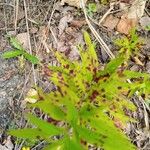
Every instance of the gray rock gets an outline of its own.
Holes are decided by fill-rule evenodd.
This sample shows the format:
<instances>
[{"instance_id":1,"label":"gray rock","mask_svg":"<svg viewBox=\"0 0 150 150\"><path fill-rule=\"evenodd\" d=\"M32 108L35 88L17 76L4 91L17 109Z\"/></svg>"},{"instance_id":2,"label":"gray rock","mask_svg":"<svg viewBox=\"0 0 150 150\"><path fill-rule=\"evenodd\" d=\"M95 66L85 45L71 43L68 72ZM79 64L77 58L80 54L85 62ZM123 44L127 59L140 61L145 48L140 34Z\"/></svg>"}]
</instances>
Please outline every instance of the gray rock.
<instances>
[{"instance_id":1,"label":"gray rock","mask_svg":"<svg viewBox=\"0 0 150 150\"><path fill-rule=\"evenodd\" d=\"M15 95L15 94L19 93L19 90L17 88L19 84L23 83L23 79L21 75L18 74L18 70L16 66L17 61L13 59L9 59L7 60L2 58L2 52L0 52L0 115L0 127L4 129L8 123L10 121L11 121L12 114L11 109L9 105L10 103L13 104L13 99Z\"/></svg>"}]
</instances>

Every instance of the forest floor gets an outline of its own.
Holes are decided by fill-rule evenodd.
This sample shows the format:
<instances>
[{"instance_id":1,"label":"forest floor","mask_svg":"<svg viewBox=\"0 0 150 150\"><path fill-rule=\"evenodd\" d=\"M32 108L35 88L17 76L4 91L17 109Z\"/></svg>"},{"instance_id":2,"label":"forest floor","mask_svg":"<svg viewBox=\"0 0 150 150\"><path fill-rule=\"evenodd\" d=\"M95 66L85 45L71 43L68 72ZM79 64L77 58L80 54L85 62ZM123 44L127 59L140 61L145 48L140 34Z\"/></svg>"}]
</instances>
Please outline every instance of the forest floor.
<instances>
[{"instance_id":1,"label":"forest floor","mask_svg":"<svg viewBox=\"0 0 150 150\"><path fill-rule=\"evenodd\" d=\"M150 73L150 0L120 0L113 1L101 0L88 0L85 5L86 14L84 14L83 10L80 6L79 0L17 0L0 0L0 147L6 150L20 150L22 146L26 143L22 140L19 145L13 143L15 142L7 136L6 131L12 128L24 126L26 123L22 116L26 110L25 96L30 89L36 85L40 86L46 91L50 91L53 89L53 85L48 79L46 72L46 66L50 64L56 64L56 61L51 50L55 49L63 53L72 60L76 60L79 56L76 46L79 44L84 45L83 34L82 34L84 30L88 31L96 45L97 54L102 65L105 65L112 57L117 55L118 51L118 47L114 44L116 39L121 38L125 36L129 36L129 30L136 27L139 38L143 41L143 45L139 52L138 60L130 60L129 69L131 70ZM142 102L135 96L132 100L139 109L132 116L139 121L136 123L129 123L126 128L125 132L131 139L133 143L137 146L139 150L150 150L150 107L145 108ZM1 56L5 52L13 49L7 36L15 36L22 44L25 50L37 56L45 67L34 66L28 62L20 60L22 58L4 59ZM95 38L96 33L104 42L106 46L104 48L100 41ZM32 148L32 150L40 149L40 145ZM109 56L105 50L105 49L111 50ZM91 25L95 29L91 31ZM6 149L5 144L8 144Z\"/></svg>"}]
</instances>

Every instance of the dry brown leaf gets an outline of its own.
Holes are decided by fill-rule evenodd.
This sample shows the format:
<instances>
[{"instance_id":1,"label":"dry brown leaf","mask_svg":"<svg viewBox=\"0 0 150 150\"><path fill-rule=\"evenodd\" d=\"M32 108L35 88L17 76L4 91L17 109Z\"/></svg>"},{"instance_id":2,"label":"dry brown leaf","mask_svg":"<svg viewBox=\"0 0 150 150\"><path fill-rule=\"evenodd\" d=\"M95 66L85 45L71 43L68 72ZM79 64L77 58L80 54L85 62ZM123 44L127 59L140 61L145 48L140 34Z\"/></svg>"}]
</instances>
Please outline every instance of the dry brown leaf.
<instances>
[{"instance_id":1,"label":"dry brown leaf","mask_svg":"<svg viewBox=\"0 0 150 150\"><path fill-rule=\"evenodd\" d=\"M138 23L139 19L143 16L146 2L145 0L133 0L131 7L128 9L126 9L127 5L126 4L121 6L125 8L121 8L124 10L125 10L125 14L123 15L122 15L121 19L118 24L117 27L117 31L121 33L128 34L130 33L128 32L132 29L131 28L137 27L136 26Z\"/></svg>"},{"instance_id":2,"label":"dry brown leaf","mask_svg":"<svg viewBox=\"0 0 150 150\"><path fill-rule=\"evenodd\" d=\"M137 19L130 19L125 16L127 15L123 15L117 26L117 31L121 33L123 33L127 35L129 34L129 31L137 25Z\"/></svg>"},{"instance_id":3,"label":"dry brown leaf","mask_svg":"<svg viewBox=\"0 0 150 150\"><path fill-rule=\"evenodd\" d=\"M65 52L69 50L69 47L65 45L65 42L63 41L58 41L57 46L57 50L60 52Z\"/></svg>"},{"instance_id":4,"label":"dry brown leaf","mask_svg":"<svg viewBox=\"0 0 150 150\"><path fill-rule=\"evenodd\" d=\"M84 25L87 24L85 20L73 20L70 22L70 26L77 27L75 28L80 28Z\"/></svg>"},{"instance_id":5,"label":"dry brown leaf","mask_svg":"<svg viewBox=\"0 0 150 150\"><path fill-rule=\"evenodd\" d=\"M69 14L65 15L62 19L61 17L58 27L59 31L59 35L61 35L68 26L68 23L72 21L73 20L73 16L72 16Z\"/></svg>"},{"instance_id":6,"label":"dry brown leaf","mask_svg":"<svg viewBox=\"0 0 150 150\"><path fill-rule=\"evenodd\" d=\"M119 21L119 19L118 18L113 16L114 15L111 15L107 16L107 17L104 22L103 25L104 26L111 30L113 30L117 25Z\"/></svg>"},{"instance_id":7,"label":"dry brown leaf","mask_svg":"<svg viewBox=\"0 0 150 150\"><path fill-rule=\"evenodd\" d=\"M81 0L61 0L61 4L64 5L66 3L71 6L72 6L76 7L81 8ZM82 0L86 3L88 1L86 0Z\"/></svg>"},{"instance_id":8,"label":"dry brown leaf","mask_svg":"<svg viewBox=\"0 0 150 150\"><path fill-rule=\"evenodd\" d=\"M28 33L26 31L25 33L21 33L16 36L17 40L21 43L24 49L27 50L29 49L29 43L28 38L29 40Z\"/></svg>"},{"instance_id":9,"label":"dry brown leaf","mask_svg":"<svg viewBox=\"0 0 150 150\"><path fill-rule=\"evenodd\" d=\"M78 60L79 60L80 54L79 56L79 52L77 46L72 45L71 48L71 52L69 54L69 59L73 61Z\"/></svg>"}]
</instances>

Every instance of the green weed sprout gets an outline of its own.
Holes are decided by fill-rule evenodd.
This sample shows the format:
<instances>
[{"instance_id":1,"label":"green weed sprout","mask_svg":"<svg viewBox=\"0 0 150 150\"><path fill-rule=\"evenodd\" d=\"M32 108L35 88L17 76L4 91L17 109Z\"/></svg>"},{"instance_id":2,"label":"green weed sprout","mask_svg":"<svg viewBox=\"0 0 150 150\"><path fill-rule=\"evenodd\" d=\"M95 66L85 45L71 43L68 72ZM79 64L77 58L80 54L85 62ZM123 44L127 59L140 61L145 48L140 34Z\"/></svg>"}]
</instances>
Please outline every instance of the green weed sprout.
<instances>
[{"instance_id":1,"label":"green weed sprout","mask_svg":"<svg viewBox=\"0 0 150 150\"><path fill-rule=\"evenodd\" d=\"M2 57L6 59L13 58L20 56L22 56L33 64L38 64L39 62L38 58L37 57L26 52L22 46L19 42L15 37L10 37L10 42L14 48L13 50L5 52L6 53L3 53Z\"/></svg>"}]
</instances>

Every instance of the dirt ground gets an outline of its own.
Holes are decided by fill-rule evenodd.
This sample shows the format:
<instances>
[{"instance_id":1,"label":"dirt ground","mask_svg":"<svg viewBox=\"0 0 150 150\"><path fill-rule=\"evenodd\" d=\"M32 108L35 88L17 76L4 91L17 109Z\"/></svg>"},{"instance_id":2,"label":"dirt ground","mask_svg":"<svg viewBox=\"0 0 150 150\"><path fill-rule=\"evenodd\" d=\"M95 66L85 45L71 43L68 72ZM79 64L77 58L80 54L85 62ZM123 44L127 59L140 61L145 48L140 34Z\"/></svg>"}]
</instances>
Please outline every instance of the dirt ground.
<instances>
[{"instance_id":1,"label":"dirt ground","mask_svg":"<svg viewBox=\"0 0 150 150\"><path fill-rule=\"evenodd\" d=\"M72 2L71 4L66 1L66 3L61 3L64 1L56 0L0 0L0 139L1 144L7 139L6 130L12 128L25 126L25 122L21 117L25 110L25 105L24 98L29 89L35 85L42 87L46 91L50 91L54 88L45 73L45 68L49 64L58 65L52 53L52 49L55 49L63 53L72 60L76 60L79 56L76 46L78 44L84 45L84 42L82 34L83 30L88 31L91 35L93 40L96 44L97 53L99 57L99 60L104 66L111 58L104 49L109 49L115 57L118 52L118 48L114 43L115 39L128 36L127 28L130 28L129 22L125 28L123 23L120 28L118 24L121 20L125 12L120 9L126 5L129 9L132 5L132 0L120 0L105 2L98 0L89 0L86 4L87 12L90 23L97 33L102 39L106 45L104 48L95 37L86 19L83 9L79 8ZM146 108L138 97L134 97L132 100L138 108L138 111L131 115L138 120L138 123L130 123L128 124L125 132L131 139L133 143L137 146L139 150L150 150L150 134L149 130L150 120L150 108L148 103ZM136 27L138 34L143 42L144 43L139 53L139 60L138 62L131 60L130 65L130 69L136 71L141 71L150 73L150 30L145 29L148 24L150 28L150 1L147 0L144 9L143 16L142 16L136 20L136 24L132 22ZM12 59L3 59L1 55L5 52L13 49L8 39L8 35L15 36L19 39L26 51L37 56L45 67L35 66L25 61L21 64L18 58ZM90 10L89 5L91 3L95 3L97 7L96 12ZM15 150L20 150L22 146L13 144L15 145ZM38 146L32 149L40 149ZM111 9L111 4L113 4L113 8Z\"/></svg>"}]
</instances>

